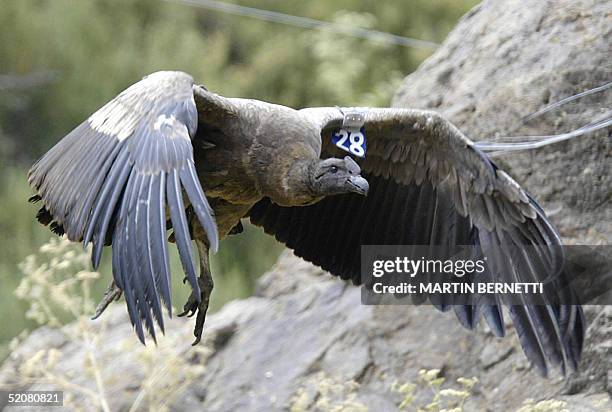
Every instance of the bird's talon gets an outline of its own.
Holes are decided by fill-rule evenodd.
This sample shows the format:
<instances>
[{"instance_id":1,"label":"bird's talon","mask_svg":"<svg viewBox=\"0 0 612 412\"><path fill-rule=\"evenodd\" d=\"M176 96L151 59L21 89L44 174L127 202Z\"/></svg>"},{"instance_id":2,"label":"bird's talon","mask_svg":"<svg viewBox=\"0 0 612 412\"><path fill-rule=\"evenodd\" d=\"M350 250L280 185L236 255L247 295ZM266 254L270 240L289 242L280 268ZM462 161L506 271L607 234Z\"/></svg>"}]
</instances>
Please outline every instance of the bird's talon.
<instances>
[{"instance_id":1,"label":"bird's talon","mask_svg":"<svg viewBox=\"0 0 612 412\"><path fill-rule=\"evenodd\" d=\"M198 308L196 303L193 302L191 296L188 301L184 306L183 308L183 312L182 312L176 316L181 317L185 317L183 316L192 317L197 311Z\"/></svg>"},{"instance_id":2,"label":"bird's talon","mask_svg":"<svg viewBox=\"0 0 612 412\"><path fill-rule=\"evenodd\" d=\"M200 343L201 339L201 332L199 336L196 336L196 338L192 344L192 346L195 346ZM195 336L195 333L194 334Z\"/></svg>"},{"instance_id":3,"label":"bird's talon","mask_svg":"<svg viewBox=\"0 0 612 412\"><path fill-rule=\"evenodd\" d=\"M198 344L201 340L203 332L203 322L200 326L197 321L196 326L194 329L194 335L196 339L195 340L192 344L192 346L194 346Z\"/></svg>"},{"instance_id":4,"label":"bird's talon","mask_svg":"<svg viewBox=\"0 0 612 412\"><path fill-rule=\"evenodd\" d=\"M112 302L118 300L122 294L122 290L118 288L113 280L107 288L102 299L97 306L94 315L90 318L93 320L99 318L102 314Z\"/></svg>"},{"instance_id":5,"label":"bird's talon","mask_svg":"<svg viewBox=\"0 0 612 412\"><path fill-rule=\"evenodd\" d=\"M198 309L196 324L194 328L194 335L196 339L192 345L198 344L201 340L204 325L209 302L209 294L201 296L203 297Z\"/></svg>"}]
</instances>

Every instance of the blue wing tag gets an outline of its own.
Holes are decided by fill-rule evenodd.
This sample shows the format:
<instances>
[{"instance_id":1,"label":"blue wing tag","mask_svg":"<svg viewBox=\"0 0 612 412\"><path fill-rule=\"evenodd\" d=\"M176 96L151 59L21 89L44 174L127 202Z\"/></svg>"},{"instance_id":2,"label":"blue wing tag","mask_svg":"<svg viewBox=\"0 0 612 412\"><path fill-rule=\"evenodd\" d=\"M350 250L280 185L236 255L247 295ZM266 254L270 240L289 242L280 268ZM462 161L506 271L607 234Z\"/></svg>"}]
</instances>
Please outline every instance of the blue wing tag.
<instances>
[{"instance_id":1,"label":"blue wing tag","mask_svg":"<svg viewBox=\"0 0 612 412\"><path fill-rule=\"evenodd\" d=\"M360 158L364 158L366 154L366 141L365 128L361 127L360 129L347 129L343 128L332 134L332 143L341 149L346 151Z\"/></svg>"}]
</instances>

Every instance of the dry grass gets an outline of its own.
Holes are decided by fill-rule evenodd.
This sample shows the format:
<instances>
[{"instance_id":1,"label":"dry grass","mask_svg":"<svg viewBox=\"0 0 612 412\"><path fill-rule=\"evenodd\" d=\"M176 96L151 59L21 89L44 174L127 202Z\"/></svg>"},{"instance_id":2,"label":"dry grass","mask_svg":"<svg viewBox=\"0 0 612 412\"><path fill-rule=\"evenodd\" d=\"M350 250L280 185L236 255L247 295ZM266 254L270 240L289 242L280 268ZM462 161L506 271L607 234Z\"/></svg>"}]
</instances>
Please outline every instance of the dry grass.
<instances>
[{"instance_id":1,"label":"dry grass","mask_svg":"<svg viewBox=\"0 0 612 412\"><path fill-rule=\"evenodd\" d=\"M37 255L28 256L21 266L24 276L14 294L30 305L26 316L37 323L60 330L69 342L74 342L86 352L78 375L59 367L65 354L59 349L41 349L28 359L21 360L15 380L17 385L28 386L42 383L64 391L64 404L74 410L91 410L92 405L105 412L111 410L107 392L108 385L114 383L104 369L111 357L118 355L127 349L135 352L142 378L139 382L133 402L129 410L134 411L144 409L159 411L166 411L193 381L202 375L204 368L203 364L210 352L208 348L202 345L193 349L198 363L190 363L187 357L176 349L182 336L160 337L157 345L140 346L127 341L109 351L108 346L101 350L105 326L95 328L89 318L96 304L91 296L91 285L99 277L98 273L87 270L89 255L67 239L53 239L42 247ZM15 350L27 334L23 334L11 342L10 348ZM65 319L71 320L72 324L67 327L62 327ZM82 384L84 380L95 384L91 385Z\"/></svg>"}]
</instances>

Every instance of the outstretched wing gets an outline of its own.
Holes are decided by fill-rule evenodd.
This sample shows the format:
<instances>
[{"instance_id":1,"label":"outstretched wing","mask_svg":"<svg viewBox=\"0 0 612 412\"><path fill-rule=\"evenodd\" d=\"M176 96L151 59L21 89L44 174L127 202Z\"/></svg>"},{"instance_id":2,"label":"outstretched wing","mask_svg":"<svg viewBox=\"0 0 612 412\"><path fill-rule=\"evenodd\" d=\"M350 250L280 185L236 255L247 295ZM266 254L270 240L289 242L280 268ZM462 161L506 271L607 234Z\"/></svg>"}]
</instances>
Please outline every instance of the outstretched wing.
<instances>
[{"instance_id":1,"label":"outstretched wing","mask_svg":"<svg viewBox=\"0 0 612 412\"><path fill-rule=\"evenodd\" d=\"M507 174L499 169L454 126L435 112L404 109L366 109L364 126L367 138L367 155L360 163L364 176L370 181L370 192L366 198L353 194L330 197L312 206L295 208L278 207L265 198L250 211L251 220L291 248L300 256L345 279L360 283L360 245L430 245L452 249L456 245L473 245L488 260L491 280L534 282L563 276L563 253L558 235L537 203ZM547 370L547 360L554 364L576 366L582 347L584 328L580 306L536 305L526 303L521 305L510 305L509 310L526 355L545 374ZM470 329L474 327L481 313L498 336L505 333L500 301L474 300L472 305L453 305L450 296L447 304L438 304L438 309L447 310L452 306L462 324ZM322 157L343 156L342 152L331 143L331 134L342 126L343 114L338 108L313 108L303 110L322 130Z\"/></svg>"},{"instance_id":2,"label":"outstretched wing","mask_svg":"<svg viewBox=\"0 0 612 412\"><path fill-rule=\"evenodd\" d=\"M127 89L96 112L65 137L33 166L29 173L29 181L37 193L35 200L41 199L44 205L38 217L45 223L53 222L56 231L64 231L70 240L93 243L92 261L94 268L98 268L104 244L112 242L113 273L116 284L124 292L130 317L140 340L144 342L142 322L155 340L153 316L163 332L162 300L171 316L170 274L166 236L166 218L167 208L176 236L176 241L182 264L192 288L200 296L183 196L183 189L199 221L206 231L212 249L217 250L218 236L214 218L195 171L191 139L196 131L198 121L192 77L182 72L159 72L148 76Z\"/></svg>"}]
</instances>

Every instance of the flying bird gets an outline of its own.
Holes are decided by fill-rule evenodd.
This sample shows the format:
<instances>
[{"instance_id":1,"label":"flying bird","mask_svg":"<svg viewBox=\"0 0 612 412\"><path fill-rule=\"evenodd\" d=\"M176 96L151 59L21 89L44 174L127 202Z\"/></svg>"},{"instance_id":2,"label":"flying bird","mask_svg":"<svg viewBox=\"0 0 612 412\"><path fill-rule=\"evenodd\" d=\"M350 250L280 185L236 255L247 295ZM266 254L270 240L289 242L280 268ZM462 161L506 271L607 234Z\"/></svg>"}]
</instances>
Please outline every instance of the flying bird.
<instances>
[{"instance_id":1,"label":"flying bird","mask_svg":"<svg viewBox=\"0 0 612 412\"><path fill-rule=\"evenodd\" d=\"M435 112L409 109L320 107L299 110L255 100L223 97L195 84L191 76L181 72L157 72L132 85L80 124L31 167L28 181L37 193L30 200L43 202L36 218L57 233L92 246L92 267L98 268L104 245L112 247L113 280L95 315L123 293L129 316L138 338L144 343L144 329L155 339L155 324L164 331L163 305L172 317L168 241L175 242L192 293L180 316L197 314L194 335L199 342L213 286L208 253L217 251L220 239L242 231L241 219L246 217L305 259L343 279L361 284L360 245L471 245L492 264L487 276L491 279L556 279L564 276L561 240L536 201L453 125ZM552 300L543 304L510 304L507 308L527 358L545 375L550 365L576 369L583 345L585 322L578 302ZM503 301L497 298L464 305L435 304L441 310L453 309L462 325L472 330L482 317L497 336L505 335ZM515 247L530 246L538 253L516 253ZM199 277L195 266L192 239L199 255Z\"/></svg>"}]
</instances>

